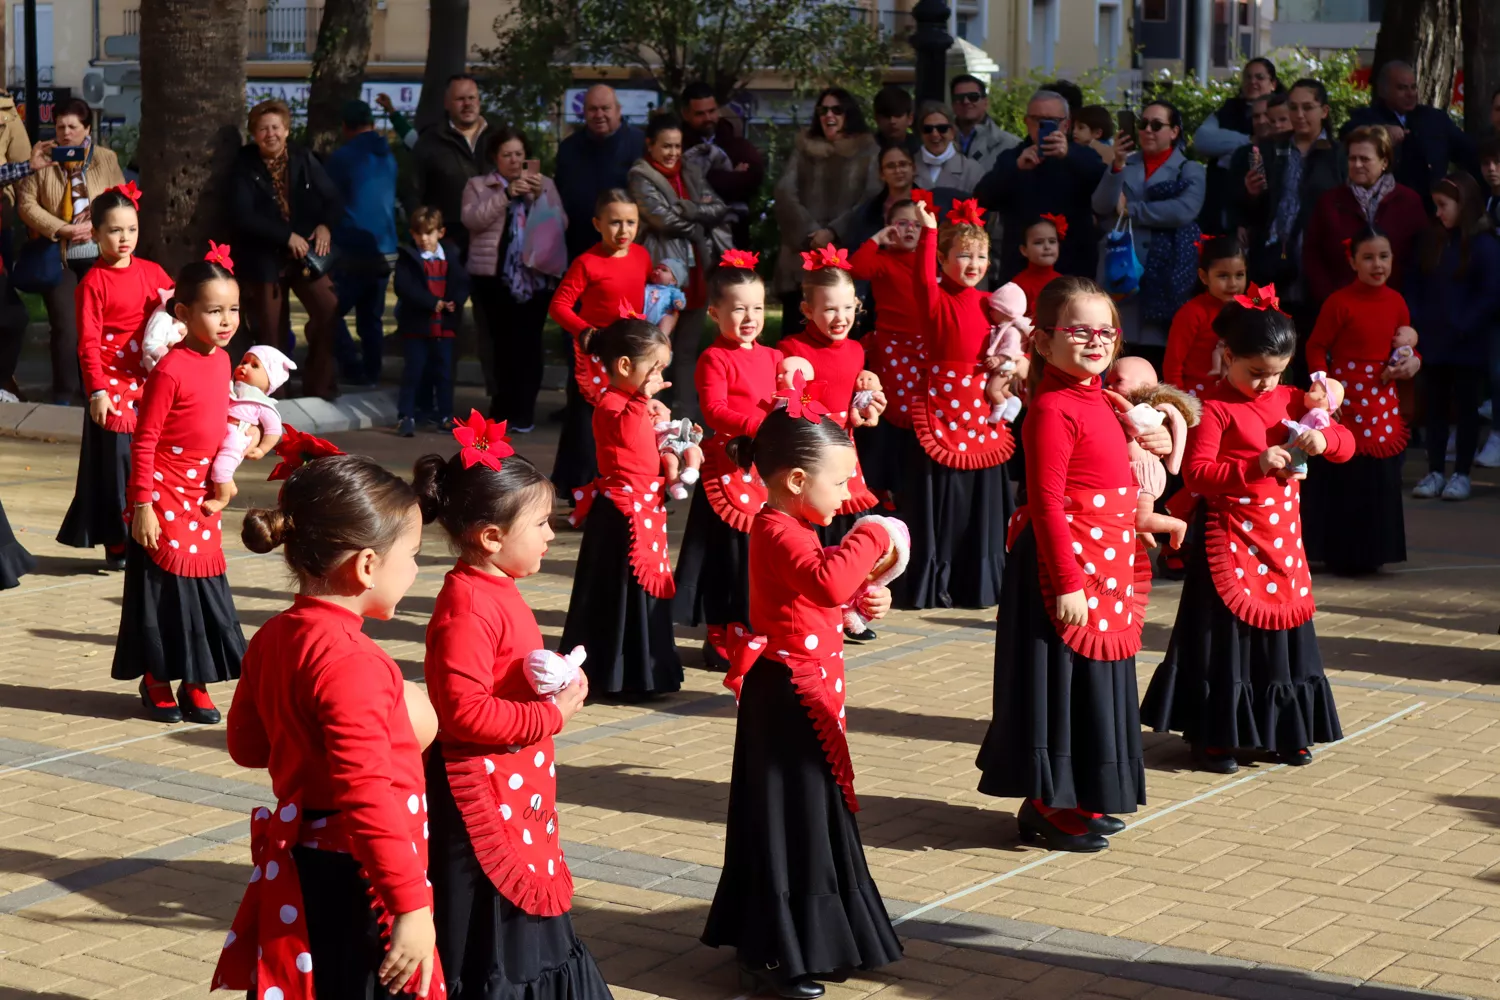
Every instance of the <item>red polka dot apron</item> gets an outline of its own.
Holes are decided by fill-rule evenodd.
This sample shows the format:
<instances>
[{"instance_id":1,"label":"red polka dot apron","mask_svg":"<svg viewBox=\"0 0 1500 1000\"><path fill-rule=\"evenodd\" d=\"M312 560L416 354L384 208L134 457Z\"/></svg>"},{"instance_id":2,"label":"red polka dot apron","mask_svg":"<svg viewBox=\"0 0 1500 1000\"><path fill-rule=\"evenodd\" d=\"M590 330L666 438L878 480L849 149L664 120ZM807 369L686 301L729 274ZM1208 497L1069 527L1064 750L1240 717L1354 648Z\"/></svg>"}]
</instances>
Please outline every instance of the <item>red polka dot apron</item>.
<instances>
[{"instance_id":1,"label":"red polka dot apron","mask_svg":"<svg viewBox=\"0 0 1500 1000\"><path fill-rule=\"evenodd\" d=\"M676 593L668 550L667 515L664 503L662 480L645 478L601 477L588 486L573 490L575 507L569 522L575 527L583 526L594 501L601 494L613 503L630 525L632 543L630 561L634 577L648 595L662 599L671 599Z\"/></svg>"},{"instance_id":2,"label":"red polka dot apron","mask_svg":"<svg viewBox=\"0 0 1500 1000\"><path fill-rule=\"evenodd\" d=\"M210 990L248 991L257 1000L315 1000L312 957L306 921L302 888L291 849L296 843L308 848L349 854L349 838L339 814L316 820L306 820L299 800L293 798L272 810L262 807L252 811L250 837L254 867L217 964ZM407 804L413 816L413 847L425 871L427 863L427 822L414 826L426 811L425 798L412 794ZM388 941L394 919L372 890L370 902L384 937ZM434 964L428 1000L440 1000L447 995L441 965L434 951ZM404 992L415 995L419 984L419 972L404 985Z\"/></svg>"},{"instance_id":3,"label":"red polka dot apron","mask_svg":"<svg viewBox=\"0 0 1500 1000\"><path fill-rule=\"evenodd\" d=\"M846 737L845 670L842 632L837 629L771 638L755 634L743 623L735 623L725 628L726 654L730 662L724 683L738 701L745 677L762 657L779 662L789 667L792 684L810 717L835 781L839 784L850 812L859 812L859 806L853 787L854 771Z\"/></svg>"},{"instance_id":4,"label":"red polka dot apron","mask_svg":"<svg viewBox=\"0 0 1500 1000\"><path fill-rule=\"evenodd\" d=\"M200 506L205 496L212 455L185 451L178 447L161 448L155 453L151 500L161 533L157 548L149 554L163 570L174 575L197 578L219 576L227 571L222 545L222 514L205 515ZM126 511L126 520L130 519L131 511Z\"/></svg>"},{"instance_id":5,"label":"red polka dot apron","mask_svg":"<svg viewBox=\"0 0 1500 1000\"><path fill-rule=\"evenodd\" d=\"M857 457L855 469L848 483L851 497L841 505L838 514L843 515L860 513L876 506L879 501L869 489L863 475L862 466ZM855 442L852 424L852 411L846 410L830 413L828 416L847 430L851 444Z\"/></svg>"},{"instance_id":6,"label":"red polka dot apron","mask_svg":"<svg viewBox=\"0 0 1500 1000\"><path fill-rule=\"evenodd\" d=\"M1146 607L1145 596L1137 588L1138 573L1150 571L1141 565L1140 544L1136 538L1135 520L1138 489L1132 486L1068 494L1063 500L1074 558L1083 574L1089 621L1083 626L1063 625L1056 618L1056 598L1048 572L1040 573L1041 590L1058 633L1068 647L1087 658L1106 662L1132 657L1139 651ZM1031 518L1027 508L1022 506L1012 517L1007 543L1010 547Z\"/></svg>"},{"instance_id":7,"label":"red polka dot apron","mask_svg":"<svg viewBox=\"0 0 1500 1000\"><path fill-rule=\"evenodd\" d=\"M1008 460L1016 443L1007 424L990 425L987 421L992 405L983 397L988 374L981 365L971 362L940 362L927 365L912 397L912 426L923 449L933 461L951 468L969 470L993 467Z\"/></svg>"},{"instance_id":8,"label":"red polka dot apron","mask_svg":"<svg viewBox=\"0 0 1500 1000\"><path fill-rule=\"evenodd\" d=\"M1346 395L1338 418L1354 435L1356 454L1386 459L1405 451L1410 435L1400 411L1395 380L1383 383L1379 377L1385 366L1385 358L1377 361L1340 359L1334 362L1328 374L1343 383Z\"/></svg>"},{"instance_id":9,"label":"red polka dot apron","mask_svg":"<svg viewBox=\"0 0 1500 1000\"><path fill-rule=\"evenodd\" d=\"M596 405L609 384L607 371L598 356L585 353L578 345L576 337L573 341L574 378L584 399L591 407Z\"/></svg>"},{"instance_id":10,"label":"red polka dot apron","mask_svg":"<svg viewBox=\"0 0 1500 1000\"><path fill-rule=\"evenodd\" d=\"M102 336L99 350L105 389L118 412L108 415L104 425L105 429L119 433L133 433L136 424L138 405L147 375L143 366L141 344L145 325L131 335L105 332Z\"/></svg>"},{"instance_id":11,"label":"red polka dot apron","mask_svg":"<svg viewBox=\"0 0 1500 1000\"><path fill-rule=\"evenodd\" d=\"M1272 630L1291 629L1311 619L1315 611L1309 568L1306 564L1300 525L1300 486L1297 480L1277 480L1257 484L1246 495L1208 498L1204 544L1215 589L1231 613L1251 627Z\"/></svg>"},{"instance_id":12,"label":"red polka dot apron","mask_svg":"<svg viewBox=\"0 0 1500 1000\"><path fill-rule=\"evenodd\" d=\"M524 912L539 917L553 917L569 911L574 882L563 856L556 803L555 746L551 737L525 747L492 748L487 752L446 742L441 743L450 785L478 860L498 892Z\"/></svg>"},{"instance_id":13,"label":"red polka dot apron","mask_svg":"<svg viewBox=\"0 0 1500 1000\"><path fill-rule=\"evenodd\" d=\"M712 510L729 526L742 533L748 533L755 517L766 503L767 495L765 484L754 469L742 470L730 460L725 451L729 437L717 433L702 443L704 458L701 486Z\"/></svg>"},{"instance_id":14,"label":"red polka dot apron","mask_svg":"<svg viewBox=\"0 0 1500 1000\"><path fill-rule=\"evenodd\" d=\"M889 404L881 417L897 427L908 430L912 427L911 402L920 380L921 371L919 354L907 346L902 335L877 330L873 336L877 341L867 352L867 365L879 378Z\"/></svg>"}]
</instances>

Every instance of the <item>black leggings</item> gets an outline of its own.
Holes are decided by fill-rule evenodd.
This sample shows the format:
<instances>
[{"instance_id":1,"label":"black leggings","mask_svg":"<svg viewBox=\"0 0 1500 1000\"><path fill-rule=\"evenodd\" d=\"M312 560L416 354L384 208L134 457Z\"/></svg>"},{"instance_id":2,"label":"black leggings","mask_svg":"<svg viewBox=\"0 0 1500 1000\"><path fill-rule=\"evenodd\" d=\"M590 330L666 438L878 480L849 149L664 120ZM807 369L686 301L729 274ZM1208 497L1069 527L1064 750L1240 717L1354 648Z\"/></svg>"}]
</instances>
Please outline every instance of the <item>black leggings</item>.
<instances>
[{"instance_id":1,"label":"black leggings","mask_svg":"<svg viewBox=\"0 0 1500 1000\"><path fill-rule=\"evenodd\" d=\"M1454 470L1456 474L1469 476L1478 442L1480 418L1477 411L1487 372L1479 365L1424 364L1420 372L1425 396L1426 414L1425 431L1429 471L1444 473L1451 411L1456 409L1456 444Z\"/></svg>"}]
</instances>

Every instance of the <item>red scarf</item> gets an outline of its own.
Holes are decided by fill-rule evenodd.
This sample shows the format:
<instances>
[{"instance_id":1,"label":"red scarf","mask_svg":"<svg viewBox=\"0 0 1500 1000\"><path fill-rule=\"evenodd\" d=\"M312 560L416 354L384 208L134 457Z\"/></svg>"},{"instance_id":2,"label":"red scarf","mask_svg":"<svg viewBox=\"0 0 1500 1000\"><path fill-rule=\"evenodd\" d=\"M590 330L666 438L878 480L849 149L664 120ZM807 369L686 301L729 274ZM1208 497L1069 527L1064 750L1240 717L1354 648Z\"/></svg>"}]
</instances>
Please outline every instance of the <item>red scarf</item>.
<instances>
[{"instance_id":1,"label":"red scarf","mask_svg":"<svg viewBox=\"0 0 1500 1000\"><path fill-rule=\"evenodd\" d=\"M648 156L647 161L650 165L667 179L675 194L680 198L687 197L681 174L682 161L680 157L675 166L669 169Z\"/></svg>"},{"instance_id":2,"label":"red scarf","mask_svg":"<svg viewBox=\"0 0 1500 1000\"><path fill-rule=\"evenodd\" d=\"M1148 180L1155 171L1167 161L1175 150L1174 146L1170 146L1158 154L1142 153L1145 170L1145 176Z\"/></svg>"}]
</instances>

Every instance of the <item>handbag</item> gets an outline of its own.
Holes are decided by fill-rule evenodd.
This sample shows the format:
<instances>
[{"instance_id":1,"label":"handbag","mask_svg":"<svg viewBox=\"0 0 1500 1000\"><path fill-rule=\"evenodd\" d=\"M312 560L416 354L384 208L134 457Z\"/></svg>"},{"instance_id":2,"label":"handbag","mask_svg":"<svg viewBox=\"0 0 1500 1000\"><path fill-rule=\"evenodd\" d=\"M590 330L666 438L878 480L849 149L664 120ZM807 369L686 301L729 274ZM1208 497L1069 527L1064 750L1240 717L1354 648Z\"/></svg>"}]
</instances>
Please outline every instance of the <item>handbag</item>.
<instances>
[{"instance_id":1,"label":"handbag","mask_svg":"<svg viewBox=\"0 0 1500 1000\"><path fill-rule=\"evenodd\" d=\"M1105 237L1105 252L1102 283L1105 291L1118 301L1138 292L1140 279L1144 269L1135 250L1132 224L1128 216L1122 215L1117 220L1115 226Z\"/></svg>"},{"instance_id":2,"label":"handbag","mask_svg":"<svg viewBox=\"0 0 1500 1000\"><path fill-rule=\"evenodd\" d=\"M537 273L559 278L567 271L568 256L561 208L549 192L544 191L528 209L522 244L522 264Z\"/></svg>"},{"instance_id":3,"label":"handbag","mask_svg":"<svg viewBox=\"0 0 1500 1000\"><path fill-rule=\"evenodd\" d=\"M340 254L337 248L331 245L327 254L319 255L310 249L297 264L301 270L302 276L308 280L316 281L331 273L340 263Z\"/></svg>"},{"instance_id":4,"label":"handbag","mask_svg":"<svg viewBox=\"0 0 1500 1000\"><path fill-rule=\"evenodd\" d=\"M44 293L55 287L62 279L62 260L60 248L56 242L40 236L25 241L17 254L10 270L11 285L19 291L36 294Z\"/></svg>"}]
</instances>

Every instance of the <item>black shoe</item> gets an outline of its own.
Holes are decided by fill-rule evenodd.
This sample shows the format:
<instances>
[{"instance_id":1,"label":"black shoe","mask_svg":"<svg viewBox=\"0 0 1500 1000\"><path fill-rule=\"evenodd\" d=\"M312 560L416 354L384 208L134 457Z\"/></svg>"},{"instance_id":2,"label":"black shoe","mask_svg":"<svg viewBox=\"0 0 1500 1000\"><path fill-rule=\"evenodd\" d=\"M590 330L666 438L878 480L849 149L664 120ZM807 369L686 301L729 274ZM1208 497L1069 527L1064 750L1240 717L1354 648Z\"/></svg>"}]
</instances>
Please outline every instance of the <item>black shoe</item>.
<instances>
[{"instance_id":1,"label":"black shoe","mask_svg":"<svg viewBox=\"0 0 1500 1000\"><path fill-rule=\"evenodd\" d=\"M126 554L123 549L117 553L106 550L105 557L105 569L108 571L120 571L124 569L126 565Z\"/></svg>"},{"instance_id":2,"label":"black shoe","mask_svg":"<svg viewBox=\"0 0 1500 1000\"><path fill-rule=\"evenodd\" d=\"M726 674L730 666L729 660L718 652L711 642L704 642L703 647L703 668L709 670Z\"/></svg>"},{"instance_id":3,"label":"black shoe","mask_svg":"<svg viewBox=\"0 0 1500 1000\"><path fill-rule=\"evenodd\" d=\"M1101 833L1087 832L1080 834L1068 834L1059 829L1038 811L1031 800L1027 800L1018 812L1017 819L1021 843L1044 842L1049 850L1082 853L1094 853L1108 848L1108 840Z\"/></svg>"},{"instance_id":4,"label":"black shoe","mask_svg":"<svg viewBox=\"0 0 1500 1000\"><path fill-rule=\"evenodd\" d=\"M1314 759L1310 748L1302 748L1296 751L1288 753L1280 753L1278 756L1281 762L1289 766L1299 767L1310 765Z\"/></svg>"},{"instance_id":5,"label":"black shoe","mask_svg":"<svg viewBox=\"0 0 1500 1000\"><path fill-rule=\"evenodd\" d=\"M158 706L152 701L147 688L146 681L143 677L139 686L140 696L148 717L153 721L164 723L178 723L183 721L183 715L180 707L176 705L170 706Z\"/></svg>"},{"instance_id":6,"label":"black shoe","mask_svg":"<svg viewBox=\"0 0 1500 1000\"><path fill-rule=\"evenodd\" d=\"M824 996L825 990L822 985L809 979L790 981L782 979L778 974L780 970L768 968L754 969L742 964L739 966L741 986L759 995L768 995L791 1000L809 1000Z\"/></svg>"},{"instance_id":7,"label":"black shoe","mask_svg":"<svg viewBox=\"0 0 1500 1000\"><path fill-rule=\"evenodd\" d=\"M184 720L195 724L212 725L218 724L221 720L221 712L215 707L204 708L194 705L190 697L186 695L185 686L180 686L177 695L180 717Z\"/></svg>"},{"instance_id":8,"label":"black shoe","mask_svg":"<svg viewBox=\"0 0 1500 1000\"><path fill-rule=\"evenodd\" d=\"M1107 836L1116 834L1124 830L1126 826L1124 821L1116 817L1106 814L1095 817L1086 817L1081 820L1089 832Z\"/></svg>"},{"instance_id":9,"label":"black shoe","mask_svg":"<svg viewBox=\"0 0 1500 1000\"><path fill-rule=\"evenodd\" d=\"M857 633L852 632L847 628L844 629L844 637L847 642L860 643L872 641L878 638L877 633L866 625L864 631Z\"/></svg>"},{"instance_id":10,"label":"black shoe","mask_svg":"<svg viewBox=\"0 0 1500 1000\"><path fill-rule=\"evenodd\" d=\"M1194 745L1192 750L1195 769L1211 773L1224 774L1236 774L1239 768L1237 761L1233 755L1221 751L1216 748L1212 750Z\"/></svg>"}]
</instances>

